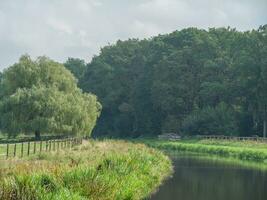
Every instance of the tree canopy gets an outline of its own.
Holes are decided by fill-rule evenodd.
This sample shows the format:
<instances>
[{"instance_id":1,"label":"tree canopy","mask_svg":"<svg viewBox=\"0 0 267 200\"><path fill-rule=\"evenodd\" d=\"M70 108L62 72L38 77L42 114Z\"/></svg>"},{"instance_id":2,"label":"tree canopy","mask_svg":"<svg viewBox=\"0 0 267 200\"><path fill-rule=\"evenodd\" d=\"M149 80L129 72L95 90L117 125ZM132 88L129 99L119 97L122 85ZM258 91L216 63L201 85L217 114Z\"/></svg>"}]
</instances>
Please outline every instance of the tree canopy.
<instances>
[{"instance_id":1,"label":"tree canopy","mask_svg":"<svg viewBox=\"0 0 267 200\"><path fill-rule=\"evenodd\" d=\"M83 93L77 86L76 79L64 66L45 57L41 57L34 61L28 56L22 56L18 62L4 71L0 85L1 89L0 104L0 115L1 129L11 136L15 136L19 133L30 134L34 133L38 139L43 134L87 135L91 134L101 110L101 106L95 95Z\"/></svg>"},{"instance_id":2,"label":"tree canopy","mask_svg":"<svg viewBox=\"0 0 267 200\"><path fill-rule=\"evenodd\" d=\"M119 41L115 44L102 48L99 56L95 56L87 66L86 72L80 81L80 85L83 90L97 95L103 106L103 111L95 131L97 135L106 134L124 136L137 136L147 134L158 134L166 132L177 132L183 134L214 134L237 135L252 135L266 133L267 71L267 47L267 26L262 26L257 30L242 32L229 28L212 28L208 30L203 30L195 28L190 28L164 35L160 35L147 40L138 40L132 39L125 41Z\"/></svg>"},{"instance_id":3,"label":"tree canopy","mask_svg":"<svg viewBox=\"0 0 267 200\"><path fill-rule=\"evenodd\" d=\"M86 64L84 60L77 58L68 58L68 59L64 64L65 67L72 72L75 77L79 80L83 76L86 69Z\"/></svg>"}]
</instances>

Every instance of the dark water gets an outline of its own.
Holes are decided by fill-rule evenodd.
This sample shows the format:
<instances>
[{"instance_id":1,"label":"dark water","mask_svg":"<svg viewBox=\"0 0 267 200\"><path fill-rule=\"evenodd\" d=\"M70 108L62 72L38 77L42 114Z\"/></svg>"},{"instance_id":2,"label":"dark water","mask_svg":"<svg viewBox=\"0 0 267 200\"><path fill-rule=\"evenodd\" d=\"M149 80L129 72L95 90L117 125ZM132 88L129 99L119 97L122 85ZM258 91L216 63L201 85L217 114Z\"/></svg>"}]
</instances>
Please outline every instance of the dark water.
<instances>
[{"instance_id":1,"label":"dark water","mask_svg":"<svg viewBox=\"0 0 267 200\"><path fill-rule=\"evenodd\" d=\"M165 184L161 186L156 194L152 196L151 200L267 200L267 172L262 170L257 170L247 167L242 166L244 165L223 162L216 160L208 159L194 155L176 155L173 159L173 163L175 168L175 172L172 178L165 182Z\"/></svg>"}]
</instances>

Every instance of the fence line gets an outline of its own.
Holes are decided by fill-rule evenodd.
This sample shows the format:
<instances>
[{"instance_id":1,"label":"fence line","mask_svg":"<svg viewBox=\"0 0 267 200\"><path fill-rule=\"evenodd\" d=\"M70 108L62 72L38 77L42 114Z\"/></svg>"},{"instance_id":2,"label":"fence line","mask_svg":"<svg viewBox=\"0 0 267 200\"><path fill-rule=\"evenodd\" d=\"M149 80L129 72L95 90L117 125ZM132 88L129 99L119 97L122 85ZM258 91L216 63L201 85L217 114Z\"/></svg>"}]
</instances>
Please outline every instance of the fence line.
<instances>
[{"instance_id":1,"label":"fence line","mask_svg":"<svg viewBox=\"0 0 267 200\"><path fill-rule=\"evenodd\" d=\"M69 138L65 139L51 140L42 141L38 141L20 142L14 143L0 144L0 159L7 159L13 157L23 157L38 153L47 152L57 151L61 149L70 149L78 145L82 144L83 139L81 138Z\"/></svg>"},{"instance_id":2,"label":"fence line","mask_svg":"<svg viewBox=\"0 0 267 200\"><path fill-rule=\"evenodd\" d=\"M199 135L195 136L195 138L202 139L212 139L229 140L246 141L252 141L267 142L267 138L260 137L256 136L252 137L240 137L232 136L216 135Z\"/></svg>"}]
</instances>

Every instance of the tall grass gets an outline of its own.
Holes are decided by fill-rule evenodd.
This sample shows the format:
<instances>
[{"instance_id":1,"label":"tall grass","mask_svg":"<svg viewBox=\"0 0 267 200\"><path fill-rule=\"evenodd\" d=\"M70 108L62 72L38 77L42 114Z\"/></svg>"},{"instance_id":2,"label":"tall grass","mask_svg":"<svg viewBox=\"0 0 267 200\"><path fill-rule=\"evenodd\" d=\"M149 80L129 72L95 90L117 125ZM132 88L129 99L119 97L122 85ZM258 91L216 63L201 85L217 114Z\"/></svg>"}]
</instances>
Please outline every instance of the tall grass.
<instances>
[{"instance_id":1,"label":"tall grass","mask_svg":"<svg viewBox=\"0 0 267 200\"><path fill-rule=\"evenodd\" d=\"M41 199L48 200L72 200L95 199L102 200L131 199L142 199L150 195L172 171L171 162L163 153L140 144L135 144L121 141L110 141L92 142L76 147L76 151L65 151L55 152L51 154L43 154L32 156L26 160L12 160L6 161L6 168L0 170L0 200L36 200Z\"/></svg>"},{"instance_id":2,"label":"tall grass","mask_svg":"<svg viewBox=\"0 0 267 200\"><path fill-rule=\"evenodd\" d=\"M214 139L203 139L199 140L194 141L197 143L209 145L227 146L234 147L240 147L256 149L267 149L267 143L265 142L257 141L247 140L243 141L237 140L232 140Z\"/></svg>"},{"instance_id":3,"label":"tall grass","mask_svg":"<svg viewBox=\"0 0 267 200\"><path fill-rule=\"evenodd\" d=\"M256 144L253 149L250 145L246 147L245 142L242 146L239 141L239 143L233 144L229 141L229 143L227 146L227 142L220 143L220 141L194 141L178 141L176 142L170 141L145 140L143 141L151 147L155 147L160 149L173 150L192 152L209 154L222 156L227 157L231 157L243 160L253 161L267 163L267 149L260 146L258 149ZM261 144L264 145L266 144Z\"/></svg>"},{"instance_id":4,"label":"tall grass","mask_svg":"<svg viewBox=\"0 0 267 200\"><path fill-rule=\"evenodd\" d=\"M0 160L4 158L5 158L6 152L6 147L4 145L0 144Z\"/></svg>"}]
</instances>

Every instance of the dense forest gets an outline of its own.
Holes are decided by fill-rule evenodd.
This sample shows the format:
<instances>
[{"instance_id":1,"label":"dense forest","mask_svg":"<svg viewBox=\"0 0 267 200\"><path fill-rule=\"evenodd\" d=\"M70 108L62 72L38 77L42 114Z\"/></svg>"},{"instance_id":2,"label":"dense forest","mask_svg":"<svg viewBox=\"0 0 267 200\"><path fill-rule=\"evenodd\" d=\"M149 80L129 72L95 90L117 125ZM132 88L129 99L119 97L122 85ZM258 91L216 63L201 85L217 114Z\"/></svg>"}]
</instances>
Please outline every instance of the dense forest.
<instances>
[{"instance_id":1,"label":"dense forest","mask_svg":"<svg viewBox=\"0 0 267 200\"><path fill-rule=\"evenodd\" d=\"M125 41L119 41L115 44L102 48L100 54L94 57L87 65L83 59L70 58L63 64L73 75L60 64L42 56L33 62L29 56L22 56L19 62L0 73L0 98L1 126L2 132L13 134L20 132L34 132L38 136L40 132L69 133L76 132L80 135L90 134L95 124L101 108L95 96L87 93L95 94L102 105L102 112L94 131L94 136L137 137L144 134L150 136L172 132L184 135L215 134L247 136L252 135L266 136L267 101L267 24L256 30L244 32L229 28L212 28L208 30L189 28L144 40L132 39ZM78 89L73 74L78 81L78 85L85 93Z\"/></svg>"},{"instance_id":2,"label":"dense forest","mask_svg":"<svg viewBox=\"0 0 267 200\"><path fill-rule=\"evenodd\" d=\"M100 55L94 57L88 65L78 59L69 59L65 64L76 76L79 80L79 85L84 91L93 93L97 95L103 107L101 116L94 131L95 135L105 135L125 137L137 137L141 135L155 135L168 132L174 132L185 135L208 134L240 135L245 136L266 134L267 90L267 26L265 25L256 30L242 32L229 28L213 28L206 30L190 28L164 35L142 40L132 39L125 41L119 41L115 44L102 48Z\"/></svg>"}]
</instances>

